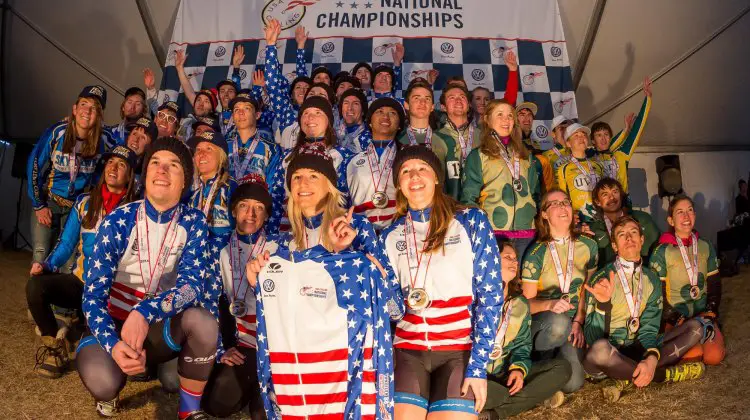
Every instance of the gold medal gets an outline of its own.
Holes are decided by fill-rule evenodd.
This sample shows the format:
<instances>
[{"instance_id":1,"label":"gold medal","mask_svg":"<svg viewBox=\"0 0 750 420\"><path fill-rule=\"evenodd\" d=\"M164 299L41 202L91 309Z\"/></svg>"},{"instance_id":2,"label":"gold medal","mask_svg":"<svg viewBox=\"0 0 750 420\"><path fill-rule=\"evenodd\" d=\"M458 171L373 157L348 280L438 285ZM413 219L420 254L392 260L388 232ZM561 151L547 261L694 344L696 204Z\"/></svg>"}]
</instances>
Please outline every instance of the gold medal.
<instances>
[{"instance_id":1,"label":"gold medal","mask_svg":"<svg viewBox=\"0 0 750 420\"><path fill-rule=\"evenodd\" d=\"M631 334L636 334L640 326L640 322L638 317L633 317L628 320L627 326L628 324L628 330L629 330Z\"/></svg>"},{"instance_id":2,"label":"gold medal","mask_svg":"<svg viewBox=\"0 0 750 420\"><path fill-rule=\"evenodd\" d=\"M503 354L503 348L495 343L489 356L490 361L491 360L497 360L502 358Z\"/></svg>"},{"instance_id":3,"label":"gold medal","mask_svg":"<svg viewBox=\"0 0 750 420\"><path fill-rule=\"evenodd\" d=\"M693 300L697 300L700 296L700 288L696 285L690 287L690 291L689 292L690 296Z\"/></svg>"},{"instance_id":4,"label":"gold medal","mask_svg":"<svg viewBox=\"0 0 750 420\"><path fill-rule=\"evenodd\" d=\"M424 309L430 305L430 299L425 289L421 288L415 288L410 290L407 297L407 303L409 307L415 310L420 310Z\"/></svg>"}]
</instances>

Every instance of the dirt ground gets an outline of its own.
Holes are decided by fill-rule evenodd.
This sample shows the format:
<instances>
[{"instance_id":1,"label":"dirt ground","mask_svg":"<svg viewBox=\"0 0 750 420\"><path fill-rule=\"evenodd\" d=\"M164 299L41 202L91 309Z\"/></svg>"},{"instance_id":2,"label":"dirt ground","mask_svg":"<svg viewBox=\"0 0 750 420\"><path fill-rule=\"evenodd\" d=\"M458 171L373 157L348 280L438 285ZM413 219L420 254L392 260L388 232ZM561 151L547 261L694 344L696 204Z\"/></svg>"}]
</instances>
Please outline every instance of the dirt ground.
<instances>
[{"instance_id":1,"label":"dirt ground","mask_svg":"<svg viewBox=\"0 0 750 420\"><path fill-rule=\"evenodd\" d=\"M750 370L750 332L747 328L747 314L742 312L742 302L750 301L750 267L743 266L741 275L723 280L722 320L727 349L727 357L721 366L709 368L705 376L697 381L668 385L656 385L627 394L618 403L606 403L602 396L599 385L588 384L580 391L568 398L563 406L553 410L540 408L524 414L519 418L538 419L685 419L689 418L720 419L750 418L750 411L745 406L750 385L746 375ZM30 253L1 252L0 257L0 344L0 419L95 419L94 402L73 370L58 380L43 379L32 372L36 348L33 327L26 315L25 284L27 280ZM156 381L146 383L128 383L121 396L123 410L118 419L165 419L176 418L177 396L164 393Z\"/></svg>"}]
</instances>

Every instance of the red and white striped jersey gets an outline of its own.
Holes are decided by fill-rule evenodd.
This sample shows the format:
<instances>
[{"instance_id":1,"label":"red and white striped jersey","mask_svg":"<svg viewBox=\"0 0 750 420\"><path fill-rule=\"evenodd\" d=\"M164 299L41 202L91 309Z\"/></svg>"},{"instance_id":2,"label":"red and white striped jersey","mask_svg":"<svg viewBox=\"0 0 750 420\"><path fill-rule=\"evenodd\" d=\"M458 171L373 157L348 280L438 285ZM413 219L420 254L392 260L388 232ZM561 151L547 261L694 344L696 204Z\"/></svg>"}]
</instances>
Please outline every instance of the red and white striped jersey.
<instances>
[{"instance_id":1,"label":"red and white striped jersey","mask_svg":"<svg viewBox=\"0 0 750 420\"><path fill-rule=\"evenodd\" d=\"M392 162L396 152L396 142L394 141L380 154L378 162L371 162L366 151L356 154L349 162L346 169L346 176L349 189L350 199L356 213L367 217L378 231L390 225L396 207L396 189L393 184L392 167ZM376 191L385 193L387 197L387 204L385 208L377 208L373 202ZM386 164L385 172L381 174L377 166Z\"/></svg>"}]
</instances>

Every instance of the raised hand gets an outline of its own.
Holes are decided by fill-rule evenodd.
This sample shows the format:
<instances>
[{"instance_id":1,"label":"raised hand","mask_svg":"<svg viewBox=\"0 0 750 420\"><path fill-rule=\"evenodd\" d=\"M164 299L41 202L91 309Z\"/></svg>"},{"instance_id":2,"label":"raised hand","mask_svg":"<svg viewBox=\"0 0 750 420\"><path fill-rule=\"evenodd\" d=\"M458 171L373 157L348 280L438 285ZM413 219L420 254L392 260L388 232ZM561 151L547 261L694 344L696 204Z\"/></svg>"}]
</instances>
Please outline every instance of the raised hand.
<instances>
[{"instance_id":1,"label":"raised hand","mask_svg":"<svg viewBox=\"0 0 750 420\"><path fill-rule=\"evenodd\" d=\"M184 71L184 65L188 55L184 50L176 50L175 53L175 66L178 71Z\"/></svg>"},{"instance_id":2,"label":"raised hand","mask_svg":"<svg viewBox=\"0 0 750 420\"><path fill-rule=\"evenodd\" d=\"M428 72L427 77L427 81L433 86L435 82L439 76L439 70L435 69L432 69Z\"/></svg>"},{"instance_id":3,"label":"raised hand","mask_svg":"<svg viewBox=\"0 0 750 420\"><path fill-rule=\"evenodd\" d=\"M516 54L511 50L508 50L505 55L504 61L509 70L509 71L514 72L518 70L518 63Z\"/></svg>"},{"instance_id":4,"label":"raised hand","mask_svg":"<svg viewBox=\"0 0 750 420\"><path fill-rule=\"evenodd\" d=\"M297 48L300 49L304 49L305 47L306 42L309 37L309 32L306 32L306 30L304 26L298 26L295 30L295 39L297 43Z\"/></svg>"},{"instance_id":5,"label":"raised hand","mask_svg":"<svg viewBox=\"0 0 750 420\"><path fill-rule=\"evenodd\" d=\"M232 60L232 64L234 68L238 68L242 63L243 62L245 57L244 52L244 46L242 45L237 45L234 50L234 54Z\"/></svg>"},{"instance_id":6,"label":"raised hand","mask_svg":"<svg viewBox=\"0 0 750 420\"><path fill-rule=\"evenodd\" d=\"M338 252L342 251L350 246L356 236L356 231L352 228L351 223L352 220L354 207L351 207L346 215L340 216L332 221L328 231L328 236L333 247L333 252Z\"/></svg>"},{"instance_id":7,"label":"raised hand","mask_svg":"<svg viewBox=\"0 0 750 420\"><path fill-rule=\"evenodd\" d=\"M393 62L395 66L400 66L403 60L405 54L405 50L403 44L401 43L396 43L393 50L392 49L392 54Z\"/></svg>"},{"instance_id":8,"label":"raised hand","mask_svg":"<svg viewBox=\"0 0 750 420\"><path fill-rule=\"evenodd\" d=\"M643 87L644 94L648 97L652 97L652 82L651 80L647 75L644 80Z\"/></svg>"},{"instance_id":9,"label":"raised hand","mask_svg":"<svg viewBox=\"0 0 750 420\"><path fill-rule=\"evenodd\" d=\"M592 287L585 285L584 286L587 291L592 294L597 301L601 303L605 303L610 301L612 295L614 290L615 281L616 281L614 272L610 270L609 279L601 279Z\"/></svg>"},{"instance_id":10,"label":"raised hand","mask_svg":"<svg viewBox=\"0 0 750 420\"><path fill-rule=\"evenodd\" d=\"M153 72L150 68L146 68L143 70L144 84L147 89L147 90L151 90L155 89L155 77Z\"/></svg>"},{"instance_id":11,"label":"raised hand","mask_svg":"<svg viewBox=\"0 0 750 420\"><path fill-rule=\"evenodd\" d=\"M279 36L281 32L281 25L279 21L275 19L271 19L267 24L264 30L266 43L268 45L275 45Z\"/></svg>"},{"instance_id":12,"label":"raised hand","mask_svg":"<svg viewBox=\"0 0 750 420\"><path fill-rule=\"evenodd\" d=\"M256 86L261 86L261 87L265 85L265 79L263 70L262 70L257 69L253 74L253 85Z\"/></svg>"}]
</instances>

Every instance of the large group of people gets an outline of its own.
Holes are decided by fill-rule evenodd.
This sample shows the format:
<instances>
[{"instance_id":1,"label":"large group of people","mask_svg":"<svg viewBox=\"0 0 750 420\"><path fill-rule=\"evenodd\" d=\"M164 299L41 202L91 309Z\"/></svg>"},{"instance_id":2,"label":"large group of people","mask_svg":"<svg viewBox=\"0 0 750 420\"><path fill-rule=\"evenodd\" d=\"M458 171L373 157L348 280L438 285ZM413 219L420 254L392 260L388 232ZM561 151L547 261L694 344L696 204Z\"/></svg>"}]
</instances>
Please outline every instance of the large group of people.
<instances>
[{"instance_id":1,"label":"large group of people","mask_svg":"<svg viewBox=\"0 0 750 420\"><path fill-rule=\"evenodd\" d=\"M308 33L297 28L297 76L290 82L283 76L275 45L282 26L273 19L266 25L265 69L254 72L252 89L241 89L237 73L245 51L235 48L229 77L212 89L193 90L184 68L186 54L177 50L174 65L192 112L186 113L174 102L157 103L153 72L144 70L145 89L129 88L121 105L121 121L111 127L101 121L108 94L102 86L85 86L68 116L42 134L28 162L29 194L36 214L32 220L33 258L27 290L28 306L42 338L34 370L49 379L62 376L75 356L78 373L101 416L115 416L126 381L159 378L166 390L179 393L178 418L195 420L247 411L253 419L308 418L423 419L504 418L538 406L558 407L587 381L608 381L603 392L613 402L633 387L695 379L724 358L724 344L718 321L721 292L717 257L712 245L695 231L696 213L690 197L674 197L668 208L669 231L662 233L648 214L630 208L626 167L641 138L651 105L651 82L644 81L644 107L616 134L602 121L590 128L559 115L552 123L553 148L543 152L530 132L538 107L530 101L515 105L518 88L517 60L512 51L504 56L510 74L503 100L480 87L470 92L461 77L449 77L438 99L432 91L438 72L410 81L400 98L404 49L400 43L393 49L393 66L362 63L337 75L320 66L307 75L304 50ZM58 327L53 306L79 312L86 329L73 340L68 326Z\"/></svg>"}]
</instances>

